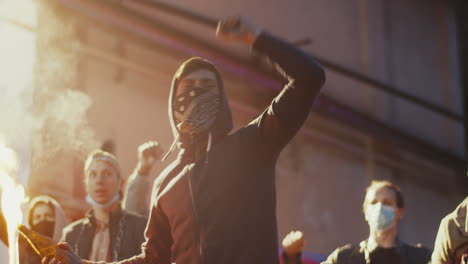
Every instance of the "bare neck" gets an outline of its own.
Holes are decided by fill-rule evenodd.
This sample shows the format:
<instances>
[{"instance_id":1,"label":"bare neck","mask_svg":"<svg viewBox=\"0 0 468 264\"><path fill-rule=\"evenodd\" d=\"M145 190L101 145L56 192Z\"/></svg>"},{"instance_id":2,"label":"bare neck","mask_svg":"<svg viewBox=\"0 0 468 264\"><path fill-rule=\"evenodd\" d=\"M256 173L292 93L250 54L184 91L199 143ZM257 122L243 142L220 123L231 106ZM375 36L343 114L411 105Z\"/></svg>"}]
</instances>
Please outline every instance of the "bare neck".
<instances>
[{"instance_id":1,"label":"bare neck","mask_svg":"<svg viewBox=\"0 0 468 264\"><path fill-rule=\"evenodd\" d=\"M100 222L105 223L109 223L110 217L111 212L118 208L120 202L118 201L116 201L110 206L106 208L101 208L93 207L93 209L94 217Z\"/></svg>"},{"instance_id":2,"label":"bare neck","mask_svg":"<svg viewBox=\"0 0 468 264\"><path fill-rule=\"evenodd\" d=\"M370 235L368 239L368 243L370 248L373 249L377 247L386 248L392 248L397 246L397 227L396 225L386 230L381 232L374 230L370 230Z\"/></svg>"}]
</instances>

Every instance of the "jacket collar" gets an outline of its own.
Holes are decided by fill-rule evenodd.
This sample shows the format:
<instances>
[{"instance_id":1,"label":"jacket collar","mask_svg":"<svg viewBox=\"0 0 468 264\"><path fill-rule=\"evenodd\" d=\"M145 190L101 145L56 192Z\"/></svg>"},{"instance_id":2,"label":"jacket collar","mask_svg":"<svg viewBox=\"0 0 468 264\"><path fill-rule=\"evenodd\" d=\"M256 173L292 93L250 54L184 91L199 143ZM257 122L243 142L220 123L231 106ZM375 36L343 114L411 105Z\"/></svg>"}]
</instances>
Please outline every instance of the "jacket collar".
<instances>
[{"instance_id":1,"label":"jacket collar","mask_svg":"<svg viewBox=\"0 0 468 264\"><path fill-rule=\"evenodd\" d=\"M109 225L112 225L119 221L123 214L124 213L120 204L114 209L114 210L110 212ZM86 218L88 219L88 223L89 223L94 226L96 225L96 219L94 216L94 210L92 209L86 213Z\"/></svg>"}]
</instances>

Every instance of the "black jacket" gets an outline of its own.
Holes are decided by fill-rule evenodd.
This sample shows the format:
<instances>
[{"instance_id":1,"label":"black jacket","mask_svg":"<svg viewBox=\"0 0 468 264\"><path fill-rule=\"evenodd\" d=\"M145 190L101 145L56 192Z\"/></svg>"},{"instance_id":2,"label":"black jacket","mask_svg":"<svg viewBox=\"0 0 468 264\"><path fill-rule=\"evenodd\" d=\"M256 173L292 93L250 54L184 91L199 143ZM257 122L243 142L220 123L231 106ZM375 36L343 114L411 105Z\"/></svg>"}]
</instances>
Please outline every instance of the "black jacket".
<instances>
[{"instance_id":1,"label":"black jacket","mask_svg":"<svg viewBox=\"0 0 468 264\"><path fill-rule=\"evenodd\" d=\"M110 251L112 260L114 261L126 259L141 253L141 245L144 241L144 232L147 222L147 218L139 215L133 214L119 208L111 213L109 226L110 228ZM67 242L75 253L81 258L86 259L89 257L95 232L95 221L91 210L85 218L76 221L63 229L63 241Z\"/></svg>"},{"instance_id":2,"label":"black jacket","mask_svg":"<svg viewBox=\"0 0 468 264\"><path fill-rule=\"evenodd\" d=\"M301 127L310 112L313 102L325 80L324 70L315 60L297 48L263 32L257 39L253 47L257 51L269 57L279 68L289 82L260 116L244 127L229 135L232 126L231 113L221 84L223 102L212 130L214 141L210 151L201 159L193 159L193 149L180 149L179 158L166 168L155 181L152 197L153 202L146 234L146 241L143 254L123 263L167 264L174 262L181 264L257 264L262 263L273 264L278 263L278 245L276 213L275 165L280 152ZM173 85L169 105L171 107L176 85ZM169 108L174 135L178 134Z\"/></svg>"},{"instance_id":3,"label":"black jacket","mask_svg":"<svg viewBox=\"0 0 468 264\"><path fill-rule=\"evenodd\" d=\"M363 241L358 245L347 245L339 248L334 251L327 259L327 260L321 264L378 264L380 263L371 263L371 257L372 253L367 250L367 241ZM431 251L427 248L420 246L415 247L406 243L402 241L399 241L397 246L396 251L400 259L402 264L428 264L430 260L431 256Z\"/></svg>"}]
</instances>

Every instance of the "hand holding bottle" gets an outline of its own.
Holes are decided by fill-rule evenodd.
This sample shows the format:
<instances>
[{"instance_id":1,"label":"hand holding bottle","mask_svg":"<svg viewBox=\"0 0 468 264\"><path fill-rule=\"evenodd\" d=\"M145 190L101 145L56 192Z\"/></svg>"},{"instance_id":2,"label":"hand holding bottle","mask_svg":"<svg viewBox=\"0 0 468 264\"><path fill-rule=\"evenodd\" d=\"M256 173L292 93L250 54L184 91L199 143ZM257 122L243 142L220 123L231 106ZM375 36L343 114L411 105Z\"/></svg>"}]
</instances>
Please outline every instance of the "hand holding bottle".
<instances>
[{"instance_id":1,"label":"hand holding bottle","mask_svg":"<svg viewBox=\"0 0 468 264\"><path fill-rule=\"evenodd\" d=\"M51 239L29 229L23 225L19 225L18 229L21 235L25 237L28 242L37 254L41 256L43 264L85 264L77 255L75 255L72 251L68 244L66 243L55 244Z\"/></svg>"}]
</instances>

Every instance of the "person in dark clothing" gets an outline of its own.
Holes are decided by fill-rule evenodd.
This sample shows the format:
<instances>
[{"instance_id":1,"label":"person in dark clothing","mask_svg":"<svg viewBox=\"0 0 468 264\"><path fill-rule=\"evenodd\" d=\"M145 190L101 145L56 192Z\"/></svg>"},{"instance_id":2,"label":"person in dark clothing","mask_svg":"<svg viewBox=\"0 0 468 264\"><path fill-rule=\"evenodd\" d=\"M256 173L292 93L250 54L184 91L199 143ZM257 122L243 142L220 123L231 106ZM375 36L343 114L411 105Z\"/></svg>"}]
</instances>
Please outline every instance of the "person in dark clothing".
<instances>
[{"instance_id":1,"label":"person in dark clothing","mask_svg":"<svg viewBox=\"0 0 468 264\"><path fill-rule=\"evenodd\" d=\"M267 56L288 81L285 87L260 116L247 125L232 133L232 120L220 73L211 62L200 58L193 58L183 63L174 76L169 99L169 116L176 143L180 149L178 158L164 170L155 181L152 196L153 201L142 254L118 263L125 264L168 264L172 262L180 264L257 264L262 263L279 264L276 213L275 165L280 152L298 131L308 116L314 101L325 81L325 73L319 63L298 48L256 28L242 19L234 18L220 21L216 35L221 39L249 44L254 50ZM50 263L59 263L56 258Z\"/></svg>"},{"instance_id":2,"label":"person in dark clothing","mask_svg":"<svg viewBox=\"0 0 468 264\"><path fill-rule=\"evenodd\" d=\"M29 204L27 226L32 230L50 238L55 242L60 241L62 230L66 225L67 221L63 210L56 200L45 195L34 197ZM19 264L40 264L41 260L38 254L33 249L23 236L19 236L18 244L19 252Z\"/></svg>"},{"instance_id":3,"label":"person in dark clothing","mask_svg":"<svg viewBox=\"0 0 468 264\"><path fill-rule=\"evenodd\" d=\"M141 215L148 217L150 208L150 201L152 181L151 172L156 163L161 160L163 154L163 149L157 141L149 141L142 144L138 147L138 162L136 167L128 179L127 186L123 203L126 211Z\"/></svg>"},{"instance_id":4,"label":"person in dark clothing","mask_svg":"<svg viewBox=\"0 0 468 264\"><path fill-rule=\"evenodd\" d=\"M412 246L398 239L398 224L404 213L404 202L402 194L398 186L387 181L373 181L367 189L363 208L366 220L369 225L370 234L368 239L356 245L346 245L335 250L322 264L385 264L426 264L430 261L431 251L425 247L419 246Z\"/></svg>"}]
</instances>

